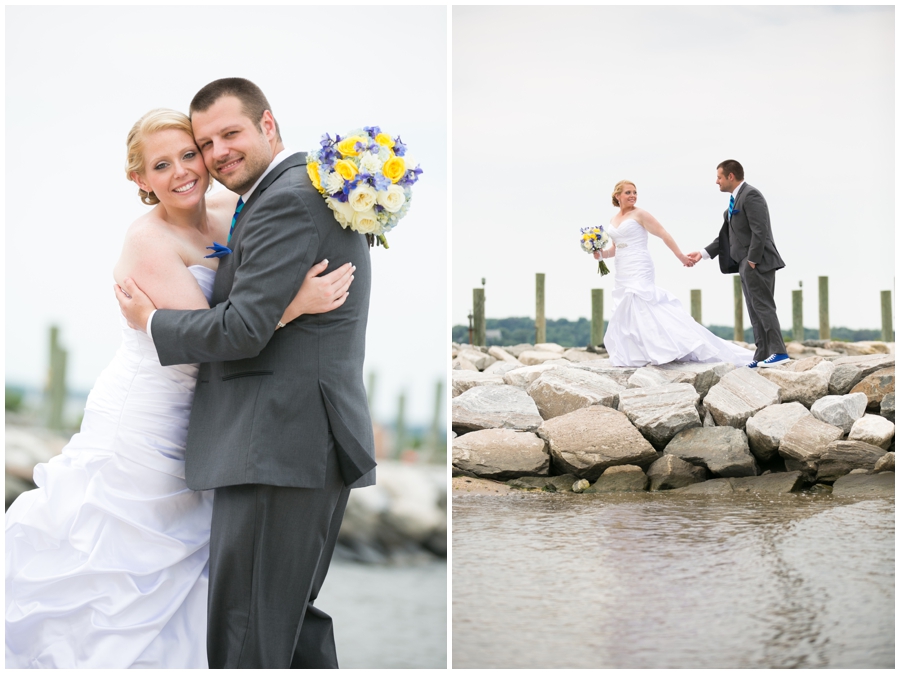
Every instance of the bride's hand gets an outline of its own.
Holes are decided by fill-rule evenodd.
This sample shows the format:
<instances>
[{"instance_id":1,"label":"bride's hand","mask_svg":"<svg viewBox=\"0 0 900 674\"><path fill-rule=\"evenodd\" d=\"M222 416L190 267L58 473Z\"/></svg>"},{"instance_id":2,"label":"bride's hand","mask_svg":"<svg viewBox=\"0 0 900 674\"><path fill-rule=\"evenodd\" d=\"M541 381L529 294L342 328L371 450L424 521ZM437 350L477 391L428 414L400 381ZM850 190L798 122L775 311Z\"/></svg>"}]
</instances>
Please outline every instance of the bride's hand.
<instances>
[{"instance_id":1,"label":"bride's hand","mask_svg":"<svg viewBox=\"0 0 900 674\"><path fill-rule=\"evenodd\" d=\"M596 250L593 253L593 257L598 260L601 259L602 256L600 251Z\"/></svg>"},{"instance_id":2,"label":"bride's hand","mask_svg":"<svg viewBox=\"0 0 900 674\"><path fill-rule=\"evenodd\" d=\"M681 254L680 253L678 257L685 267L690 267L694 266L695 262L691 257Z\"/></svg>"},{"instance_id":3,"label":"bride's hand","mask_svg":"<svg viewBox=\"0 0 900 674\"><path fill-rule=\"evenodd\" d=\"M339 307L346 301L348 294L348 289L354 278L352 274L356 267L348 262L336 270L324 276L317 276L327 268L328 261L324 260L310 268L297 294L285 311L281 319L281 323L286 324L305 314L317 314L329 312Z\"/></svg>"}]
</instances>

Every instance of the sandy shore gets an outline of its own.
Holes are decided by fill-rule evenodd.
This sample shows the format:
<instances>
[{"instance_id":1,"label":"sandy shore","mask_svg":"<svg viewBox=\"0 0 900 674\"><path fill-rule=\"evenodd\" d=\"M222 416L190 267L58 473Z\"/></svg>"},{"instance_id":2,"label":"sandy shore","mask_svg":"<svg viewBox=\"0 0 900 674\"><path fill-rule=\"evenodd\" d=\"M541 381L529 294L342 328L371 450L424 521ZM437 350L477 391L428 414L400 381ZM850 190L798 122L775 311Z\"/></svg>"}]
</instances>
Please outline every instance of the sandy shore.
<instances>
[{"instance_id":1,"label":"sandy shore","mask_svg":"<svg viewBox=\"0 0 900 674\"><path fill-rule=\"evenodd\" d=\"M506 495L514 490L504 483L491 480L469 477L454 477L452 480L452 492L455 494L464 493L485 494Z\"/></svg>"}]
</instances>

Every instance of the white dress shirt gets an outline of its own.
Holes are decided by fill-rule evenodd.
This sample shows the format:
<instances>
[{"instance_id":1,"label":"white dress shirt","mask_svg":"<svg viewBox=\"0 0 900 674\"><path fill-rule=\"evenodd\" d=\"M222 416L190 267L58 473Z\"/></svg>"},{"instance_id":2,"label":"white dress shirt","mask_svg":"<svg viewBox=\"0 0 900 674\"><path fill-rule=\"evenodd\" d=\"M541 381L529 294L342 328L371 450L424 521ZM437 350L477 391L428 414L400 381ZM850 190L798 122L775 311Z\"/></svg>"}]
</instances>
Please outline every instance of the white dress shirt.
<instances>
[{"instance_id":1,"label":"white dress shirt","mask_svg":"<svg viewBox=\"0 0 900 674\"><path fill-rule=\"evenodd\" d=\"M257 187L261 182L276 166L282 162L293 153L290 149L285 148L275 156L266 170L262 173L258 179L246 193L240 196L245 205ZM146 329L147 334L152 341L151 323L156 310L154 309L148 318Z\"/></svg>"},{"instance_id":2,"label":"white dress shirt","mask_svg":"<svg viewBox=\"0 0 900 674\"><path fill-rule=\"evenodd\" d=\"M738 193L744 183L742 180L736 187L731 195L734 197L736 204ZM701 255L702 259L706 260L710 259L710 255L705 248L701 248Z\"/></svg>"}]
</instances>

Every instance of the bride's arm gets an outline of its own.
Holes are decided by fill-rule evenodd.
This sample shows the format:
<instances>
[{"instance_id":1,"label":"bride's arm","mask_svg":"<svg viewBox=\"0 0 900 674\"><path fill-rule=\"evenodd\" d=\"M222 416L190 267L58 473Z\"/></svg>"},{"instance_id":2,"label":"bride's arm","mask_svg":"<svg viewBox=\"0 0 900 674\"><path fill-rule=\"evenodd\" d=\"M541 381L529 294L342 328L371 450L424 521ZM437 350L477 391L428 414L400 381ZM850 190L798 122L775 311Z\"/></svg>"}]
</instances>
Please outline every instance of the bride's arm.
<instances>
[{"instance_id":1,"label":"bride's arm","mask_svg":"<svg viewBox=\"0 0 900 674\"><path fill-rule=\"evenodd\" d=\"M667 246L684 265L690 267L695 263L692 259L683 254L673 238L652 215L643 210L636 219L644 227L646 231L662 239Z\"/></svg>"},{"instance_id":2,"label":"bride's arm","mask_svg":"<svg viewBox=\"0 0 900 674\"><path fill-rule=\"evenodd\" d=\"M150 223L134 223L127 233L120 258L114 269L115 282L121 286L125 278L131 278L152 301L157 308L190 310L197 309L208 309L209 305L200 287L176 249L171 238Z\"/></svg>"},{"instance_id":3,"label":"bride's arm","mask_svg":"<svg viewBox=\"0 0 900 674\"><path fill-rule=\"evenodd\" d=\"M594 258L599 260L602 256L603 259L611 258L615 256L616 246L614 242L612 242L610 247L603 249L599 251L594 251Z\"/></svg>"}]
</instances>

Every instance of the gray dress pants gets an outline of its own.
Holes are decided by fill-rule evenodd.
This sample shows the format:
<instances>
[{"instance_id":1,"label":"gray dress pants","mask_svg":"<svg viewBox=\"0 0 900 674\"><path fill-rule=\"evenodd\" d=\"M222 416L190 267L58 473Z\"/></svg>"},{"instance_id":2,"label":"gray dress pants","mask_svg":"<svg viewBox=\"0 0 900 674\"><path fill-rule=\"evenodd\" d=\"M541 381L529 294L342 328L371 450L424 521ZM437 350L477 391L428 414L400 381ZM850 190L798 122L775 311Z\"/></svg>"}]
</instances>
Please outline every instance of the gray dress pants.
<instances>
[{"instance_id":1,"label":"gray dress pants","mask_svg":"<svg viewBox=\"0 0 900 674\"><path fill-rule=\"evenodd\" d=\"M753 330L756 347L754 360L761 361L776 353L783 354L787 352L783 339L774 301L775 271L761 272L750 267L746 258L739 263L739 274L741 278L744 297Z\"/></svg>"},{"instance_id":2,"label":"gray dress pants","mask_svg":"<svg viewBox=\"0 0 900 674\"><path fill-rule=\"evenodd\" d=\"M344 485L333 444L328 456L325 489L310 489L253 484L216 488L211 529L207 649L210 668L338 668L331 618L313 605L323 584L334 549L350 490Z\"/></svg>"}]
</instances>

